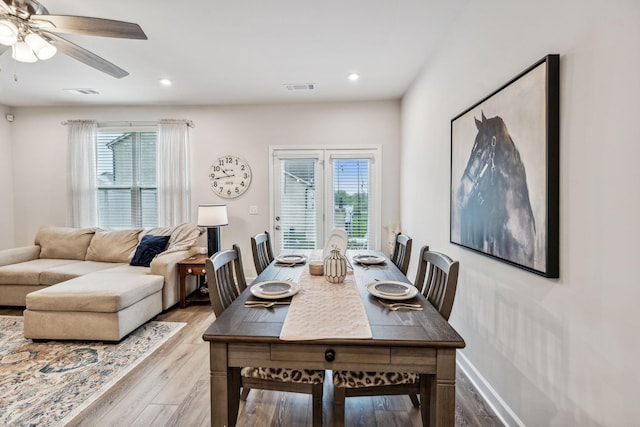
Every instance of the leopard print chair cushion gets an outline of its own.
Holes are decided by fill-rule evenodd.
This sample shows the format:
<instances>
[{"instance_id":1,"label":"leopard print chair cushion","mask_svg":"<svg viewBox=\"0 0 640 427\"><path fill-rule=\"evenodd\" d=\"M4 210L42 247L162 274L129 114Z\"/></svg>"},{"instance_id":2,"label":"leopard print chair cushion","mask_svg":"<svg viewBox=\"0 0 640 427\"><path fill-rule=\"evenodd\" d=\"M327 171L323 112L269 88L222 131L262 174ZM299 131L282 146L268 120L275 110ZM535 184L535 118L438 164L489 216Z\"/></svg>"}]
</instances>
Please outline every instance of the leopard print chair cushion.
<instances>
[{"instance_id":1,"label":"leopard print chair cushion","mask_svg":"<svg viewBox=\"0 0 640 427\"><path fill-rule=\"evenodd\" d=\"M241 375L245 377L284 382L315 384L322 383L324 380L324 370L303 370L279 368L244 367L241 371Z\"/></svg>"},{"instance_id":2,"label":"leopard print chair cushion","mask_svg":"<svg viewBox=\"0 0 640 427\"><path fill-rule=\"evenodd\" d=\"M357 388L388 385L409 384L418 383L420 374L399 372L376 372L354 371L333 371L333 381L334 387L353 388Z\"/></svg>"}]
</instances>

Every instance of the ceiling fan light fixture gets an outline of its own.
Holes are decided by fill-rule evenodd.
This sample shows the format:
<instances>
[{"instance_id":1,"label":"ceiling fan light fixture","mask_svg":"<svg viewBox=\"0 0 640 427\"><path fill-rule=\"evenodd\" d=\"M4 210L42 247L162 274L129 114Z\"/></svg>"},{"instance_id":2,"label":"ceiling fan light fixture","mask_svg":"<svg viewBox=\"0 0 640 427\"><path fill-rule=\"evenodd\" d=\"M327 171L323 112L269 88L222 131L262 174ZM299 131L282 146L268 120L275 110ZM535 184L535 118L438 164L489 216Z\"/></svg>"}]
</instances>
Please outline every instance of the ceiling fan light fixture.
<instances>
[{"instance_id":1,"label":"ceiling fan light fixture","mask_svg":"<svg viewBox=\"0 0 640 427\"><path fill-rule=\"evenodd\" d=\"M17 42L19 32L17 27L14 23L7 19L0 19L0 44L8 46L11 46Z\"/></svg>"},{"instance_id":2,"label":"ceiling fan light fixture","mask_svg":"<svg viewBox=\"0 0 640 427\"><path fill-rule=\"evenodd\" d=\"M43 38L37 34L33 33L29 33L24 39L26 43L40 60L45 60L49 59L55 55L57 51L57 48L49 43Z\"/></svg>"},{"instance_id":3,"label":"ceiling fan light fixture","mask_svg":"<svg viewBox=\"0 0 640 427\"><path fill-rule=\"evenodd\" d=\"M30 63L37 62L38 58L30 47L23 41L19 41L12 46L12 57L17 61L26 63Z\"/></svg>"}]
</instances>

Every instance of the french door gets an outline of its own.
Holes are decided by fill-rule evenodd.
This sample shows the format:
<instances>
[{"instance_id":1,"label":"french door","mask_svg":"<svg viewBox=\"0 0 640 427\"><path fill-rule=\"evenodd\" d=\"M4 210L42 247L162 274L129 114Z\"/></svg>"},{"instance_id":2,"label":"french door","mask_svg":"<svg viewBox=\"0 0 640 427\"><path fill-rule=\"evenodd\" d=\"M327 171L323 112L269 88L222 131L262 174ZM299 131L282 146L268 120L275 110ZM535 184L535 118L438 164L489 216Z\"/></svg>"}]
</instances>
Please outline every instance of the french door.
<instances>
[{"instance_id":1,"label":"french door","mask_svg":"<svg viewBox=\"0 0 640 427\"><path fill-rule=\"evenodd\" d=\"M379 147L368 148L293 149L287 148L272 148L271 183L271 218L273 226L273 244L276 252L286 249L308 249L323 248L326 239L333 228L345 230L348 234L348 248L379 248L379 236L380 198L378 192L380 187L378 165Z\"/></svg>"}]
</instances>

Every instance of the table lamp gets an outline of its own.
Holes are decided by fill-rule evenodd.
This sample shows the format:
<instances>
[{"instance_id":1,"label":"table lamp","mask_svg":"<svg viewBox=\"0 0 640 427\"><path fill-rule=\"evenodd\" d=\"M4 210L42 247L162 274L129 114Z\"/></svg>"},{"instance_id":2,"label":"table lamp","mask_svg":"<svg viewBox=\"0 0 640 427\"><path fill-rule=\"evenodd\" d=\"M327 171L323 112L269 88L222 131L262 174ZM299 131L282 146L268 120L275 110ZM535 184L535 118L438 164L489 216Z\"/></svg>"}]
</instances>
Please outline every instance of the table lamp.
<instances>
[{"instance_id":1,"label":"table lamp","mask_svg":"<svg viewBox=\"0 0 640 427\"><path fill-rule=\"evenodd\" d=\"M220 251L220 234L219 227L228 225L227 206L225 205L199 205L198 210L198 219L197 224L198 226L207 227L208 256L210 257L216 252Z\"/></svg>"}]
</instances>

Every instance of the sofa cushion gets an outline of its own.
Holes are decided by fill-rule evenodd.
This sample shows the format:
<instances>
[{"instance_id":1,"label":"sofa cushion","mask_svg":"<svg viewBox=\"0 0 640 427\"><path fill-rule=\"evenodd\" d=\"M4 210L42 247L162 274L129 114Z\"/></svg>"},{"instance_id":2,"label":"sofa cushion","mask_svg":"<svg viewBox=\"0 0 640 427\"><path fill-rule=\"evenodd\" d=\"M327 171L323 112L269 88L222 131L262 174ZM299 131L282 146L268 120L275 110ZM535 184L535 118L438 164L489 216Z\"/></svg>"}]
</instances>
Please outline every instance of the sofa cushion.
<instances>
[{"instance_id":1,"label":"sofa cushion","mask_svg":"<svg viewBox=\"0 0 640 427\"><path fill-rule=\"evenodd\" d=\"M96 274L111 273L121 273L138 274L142 275L146 274L150 274L150 268L146 267L134 266L129 265L131 264L125 264L117 263L113 268L105 269L96 272Z\"/></svg>"},{"instance_id":2,"label":"sofa cushion","mask_svg":"<svg viewBox=\"0 0 640 427\"><path fill-rule=\"evenodd\" d=\"M144 235L141 240L130 263L133 266L140 266L149 267L151 262L156 255L162 252L166 249L170 236L164 236Z\"/></svg>"},{"instance_id":3,"label":"sofa cushion","mask_svg":"<svg viewBox=\"0 0 640 427\"><path fill-rule=\"evenodd\" d=\"M107 269L111 269L124 264L120 263L89 261L83 261L71 264L67 264L45 270L44 269L40 275L40 285L52 285L87 274Z\"/></svg>"},{"instance_id":4,"label":"sofa cushion","mask_svg":"<svg viewBox=\"0 0 640 427\"><path fill-rule=\"evenodd\" d=\"M170 235L168 246L164 252L165 253L175 252L190 249L196 242L202 232L196 225L189 223L185 223L174 227L163 227L150 229L142 231L139 238L141 240L144 235L153 235L157 236L164 235Z\"/></svg>"},{"instance_id":5,"label":"sofa cushion","mask_svg":"<svg viewBox=\"0 0 640 427\"><path fill-rule=\"evenodd\" d=\"M26 298L26 306L28 310L90 312L114 313L122 310L161 290L163 286L163 277L155 275L133 275L129 273L92 273L43 289L28 294Z\"/></svg>"},{"instance_id":6,"label":"sofa cushion","mask_svg":"<svg viewBox=\"0 0 640 427\"><path fill-rule=\"evenodd\" d=\"M7 285L31 285L36 286L40 284L41 273L49 269L61 266L81 263L83 261L62 259L38 259L20 263L7 265L0 267L0 284Z\"/></svg>"},{"instance_id":7,"label":"sofa cushion","mask_svg":"<svg viewBox=\"0 0 640 427\"><path fill-rule=\"evenodd\" d=\"M62 227L46 226L40 228L35 238L35 244L41 247L40 254L40 258L55 259L80 260L84 260L86 256L87 250L94 234L95 228L76 228Z\"/></svg>"},{"instance_id":8,"label":"sofa cushion","mask_svg":"<svg viewBox=\"0 0 640 427\"><path fill-rule=\"evenodd\" d=\"M86 261L119 262L128 263L132 252L136 247L138 243L138 236L141 230L139 229L130 229L128 230L96 230L87 251L86 256Z\"/></svg>"}]
</instances>

